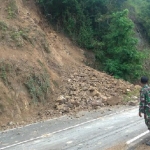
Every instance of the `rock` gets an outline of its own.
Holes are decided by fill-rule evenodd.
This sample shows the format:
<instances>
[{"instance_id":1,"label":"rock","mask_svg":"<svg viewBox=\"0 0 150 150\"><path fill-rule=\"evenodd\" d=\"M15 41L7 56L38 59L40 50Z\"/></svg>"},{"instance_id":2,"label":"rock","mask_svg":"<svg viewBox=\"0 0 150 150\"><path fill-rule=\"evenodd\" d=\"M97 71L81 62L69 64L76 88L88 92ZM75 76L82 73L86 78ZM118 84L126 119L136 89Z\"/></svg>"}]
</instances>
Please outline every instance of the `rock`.
<instances>
[{"instance_id":1,"label":"rock","mask_svg":"<svg viewBox=\"0 0 150 150\"><path fill-rule=\"evenodd\" d=\"M4 128L7 126L4 124L2 124L1 127Z\"/></svg>"},{"instance_id":2,"label":"rock","mask_svg":"<svg viewBox=\"0 0 150 150\"><path fill-rule=\"evenodd\" d=\"M103 105L102 101L95 101L91 103L92 107L103 106L104 104Z\"/></svg>"},{"instance_id":3,"label":"rock","mask_svg":"<svg viewBox=\"0 0 150 150\"><path fill-rule=\"evenodd\" d=\"M89 91L91 92L95 91L95 88L91 86L90 85Z\"/></svg>"},{"instance_id":4,"label":"rock","mask_svg":"<svg viewBox=\"0 0 150 150\"><path fill-rule=\"evenodd\" d=\"M108 99L107 100L107 104L111 106L120 104L122 99L120 97L116 96L112 97Z\"/></svg>"},{"instance_id":5,"label":"rock","mask_svg":"<svg viewBox=\"0 0 150 150\"><path fill-rule=\"evenodd\" d=\"M127 105L131 106L135 106L139 103L136 101L131 101L127 103L129 104Z\"/></svg>"},{"instance_id":6,"label":"rock","mask_svg":"<svg viewBox=\"0 0 150 150\"><path fill-rule=\"evenodd\" d=\"M56 103L55 106L56 109L58 110L62 110L64 108L64 104L60 104L62 105Z\"/></svg>"},{"instance_id":7,"label":"rock","mask_svg":"<svg viewBox=\"0 0 150 150\"><path fill-rule=\"evenodd\" d=\"M101 97L103 101L107 101L107 97L101 94L100 95L100 99Z\"/></svg>"},{"instance_id":8,"label":"rock","mask_svg":"<svg viewBox=\"0 0 150 150\"><path fill-rule=\"evenodd\" d=\"M128 92L132 91L130 89L126 89L127 93Z\"/></svg>"},{"instance_id":9,"label":"rock","mask_svg":"<svg viewBox=\"0 0 150 150\"><path fill-rule=\"evenodd\" d=\"M16 124L15 123L11 121L12 122L8 122L8 126L12 126Z\"/></svg>"},{"instance_id":10,"label":"rock","mask_svg":"<svg viewBox=\"0 0 150 150\"><path fill-rule=\"evenodd\" d=\"M141 89L141 86L137 85L133 86L137 89Z\"/></svg>"},{"instance_id":11,"label":"rock","mask_svg":"<svg viewBox=\"0 0 150 150\"><path fill-rule=\"evenodd\" d=\"M65 97L62 95L61 95L57 98L56 102L60 103L61 104L65 102Z\"/></svg>"},{"instance_id":12,"label":"rock","mask_svg":"<svg viewBox=\"0 0 150 150\"><path fill-rule=\"evenodd\" d=\"M38 116L41 116L42 115L41 112L38 112Z\"/></svg>"},{"instance_id":13,"label":"rock","mask_svg":"<svg viewBox=\"0 0 150 150\"><path fill-rule=\"evenodd\" d=\"M87 91L88 89L88 87L86 86L82 88L83 91Z\"/></svg>"},{"instance_id":14,"label":"rock","mask_svg":"<svg viewBox=\"0 0 150 150\"><path fill-rule=\"evenodd\" d=\"M80 106L80 103L77 101L76 100L74 104L76 107Z\"/></svg>"},{"instance_id":15,"label":"rock","mask_svg":"<svg viewBox=\"0 0 150 150\"><path fill-rule=\"evenodd\" d=\"M70 94L68 95L72 96L76 96L78 92L76 91L70 91Z\"/></svg>"},{"instance_id":16,"label":"rock","mask_svg":"<svg viewBox=\"0 0 150 150\"><path fill-rule=\"evenodd\" d=\"M95 90L91 92L91 95L94 97L95 96L99 97L101 94L96 90Z\"/></svg>"},{"instance_id":17,"label":"rock","mask_svg":"<svg viewBox=\"0 0 150 150\"><path fill-rule=\"evenodd\" d=\"M69 96L66 96L65 99L68 100L72 97Z\"/></svg>"},{"instance_id":18,"label":"rock","mask_svg":"<svg viewBox=\"0 0 150 150\"><path fill-rule=\"evenodd\" d=\"M138 98L137 96L132 96L131 98L135 100L139 99Z\"/></svg>"},{"instance_id":19,"label":"rock","mask_svg":"<svg viewBox=\"0 0 150 150\"><path fill-rule=\"evenodd\" d=\"M69 107L68 109L67 105L63 104L61 105L57 105L56 108L59 112L66 113L64 112L69 112Z\"/></svg>"},{"instance_id":20,"label":"rock","mask_svg":"<svg viewBox=\"0 0 150 150\"><path fill-rule=\"evenodd\" d=\"M66 103L67 107L71 108L71 109L75 106L71 103L67 103L67 105Z\"/></svg>"}]
</instances>

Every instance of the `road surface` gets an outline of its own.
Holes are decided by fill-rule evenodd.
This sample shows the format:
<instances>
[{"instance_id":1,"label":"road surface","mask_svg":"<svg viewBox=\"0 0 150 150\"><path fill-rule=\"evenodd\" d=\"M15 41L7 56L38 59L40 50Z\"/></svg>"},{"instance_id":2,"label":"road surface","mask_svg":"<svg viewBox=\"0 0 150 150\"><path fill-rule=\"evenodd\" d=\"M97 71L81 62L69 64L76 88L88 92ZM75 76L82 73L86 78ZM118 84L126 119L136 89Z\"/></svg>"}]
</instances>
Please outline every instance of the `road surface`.
<instances>
[{"instance_id":1,"label":"road surface","mask_svg":"<svg viewBox=\"0 0 150 150\"><path fill-rule=\"evenodd\" d=\"M143 118L138 117L138 107L131 107L124 110L120 109L110 110L106 112L99 111L87 112L82 112L75 117L71 117L65 116L57 118L43 122L37 123L20 128L15 129L6 131L0 133L0 150L105 150L119 144L127 146L121 149L123 150L126 149L131 150L135 149L135 145L140 142L143 138L148 136L149 134L145 125Z\"/></svg>"}]
</instances>

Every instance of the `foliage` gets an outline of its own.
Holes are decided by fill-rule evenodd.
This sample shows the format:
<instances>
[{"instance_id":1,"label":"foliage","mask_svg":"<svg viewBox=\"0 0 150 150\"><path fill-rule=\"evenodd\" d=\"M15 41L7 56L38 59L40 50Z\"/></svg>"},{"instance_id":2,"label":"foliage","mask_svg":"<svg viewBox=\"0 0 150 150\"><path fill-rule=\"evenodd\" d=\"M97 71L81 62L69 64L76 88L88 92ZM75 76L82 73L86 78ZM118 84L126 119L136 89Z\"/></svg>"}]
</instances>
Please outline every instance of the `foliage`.
<instances>
[{"instance_id":1,"label":"foliage","mask_svg":"<svg viewBox=\"0 0 150 150\"><path fill-rule=\"evenodd\" d=\"M143 28L143 30L146 36L149 40L150 43L150 16L149 18L150 14L150 2L148 2L148 4L142 7L141 12L139 16L141 16L139 18L139 22Z\"/></svg>"},{"instance_id":2,"label":"foliage","mask_svg":"<svg viewBox=\"0 0 150 150\"><path fill-rule=\"evenodd\" d=\"M28 35L22 30L15 30L11 31L11 32L10 36L11 34L11 39L14 40L17 45L18 46L22 46L23 44L23 37L26 37Z\"/></svg>"},{"instance_id":3,"label":"foliage","mask_svg":"<svg viewBox=\"0 0 150 150\"><path fill-rule=\"evenodd\" d=\"M4 83L4 84L8 86L9 84L8 75L12 70L12 66L8 63L3 62L5 61L1 61L0 64L0 77Z\"/></svg>"},{"instance_id":4,"label":"foliage","mask_svg":"<svg viewBox=\"0 0 150 150\"><path fill-rule=\"evenodd\" d=\"M42 102L44 103L47 98L48 93L49 95L48 91L50 87L50 82L49 77L46 71L45 70L43 74L37 74L33 73L32 75L28 77L26 82L25 84L34 102Z\"/></svg>"},{"instance_id":5,"label":"foliage","mask_svg":"<svg viewBox=\"0 0 150 150\"><path fill-rule=\"evenodd\" d=\"M14 0L10 0L12 1L9 1L7 8L8 15L8 19L12 19L16 17L18 9L16 3L16 1Z\"/></svg>"},{"instance_id":6,"label":"foliage","mask_svg":"<svg viewBox=\"0 0 150 150\"><path fill-rule=\"evenodd\" d=\"M141 53L137 51L136 47L137 41L134 37L133 30L134 32L134 27L132 21L128 19L128 14L127 10L121 11L123 4L128 0L114 0L116 1L110 0L37 0L38 3L49 21L54 24L59 28L56 29L61 29L71 37L73 41L77 43L79 46L91 51L95 52L96 59L99 64L99 68L114 76L118 78L122 78L126 80L130 80L137 79L140 74L142 70L142 57ZM120 12L116 12L119 10Z\"/></svg>"},{"instance_id":7,"label":"foliage","mask_svg":"<svg viewBox=\"0 0 150 150\"><path fill-rule=\"evenodd\" d=\"M0 31L3 30L1 31L6 31L8 27L6 23L2 21L0 21Z\"/></svg>"},{"instance_id":8,"label":"foliage","mask_svg":"<svg viewBox=\"0 0 150 150\"><path fill-rule=\"evenodd\" d=\"M46 39L44 37L41 41L41 44L43 48L46 53L50 53L50 50L49 45Z\"/></svg>"},{"instance_id":9,"label":"foliage","mask_svg":"<svg viewBox=\"0 0 150 150\"><path fill-rule=\"evenodd\" d=\"M128 92L124 95L123 100L125 103L126 103L132 100L134 96L135 97L139 97L139 90L141 89L136 88L135 89L131 91L126 91Z\"/></svg>"},{"instance_id":10,"label":"foliage","mask_svg":"<svg viewBox=\"0 0 150 150\"><path fill-rule=\"evenodd\" d=\"M103 65L103 69L110 74L118 78L122 78L122 76L125 80L129 80L131 81L138 78L140 74L142 67L141 62L142 58L142 54L136 49L137 40L133 36L133 26L134 28L132 21L127 17L128 15L128 10L123 10L125 11L113 13L108 31L108 32L104 37L104 42L105 44L103 48L105 50L102 55L101 53L99 56L99 51L97 51L97 58Z\"/></svg>"}]
</instances>

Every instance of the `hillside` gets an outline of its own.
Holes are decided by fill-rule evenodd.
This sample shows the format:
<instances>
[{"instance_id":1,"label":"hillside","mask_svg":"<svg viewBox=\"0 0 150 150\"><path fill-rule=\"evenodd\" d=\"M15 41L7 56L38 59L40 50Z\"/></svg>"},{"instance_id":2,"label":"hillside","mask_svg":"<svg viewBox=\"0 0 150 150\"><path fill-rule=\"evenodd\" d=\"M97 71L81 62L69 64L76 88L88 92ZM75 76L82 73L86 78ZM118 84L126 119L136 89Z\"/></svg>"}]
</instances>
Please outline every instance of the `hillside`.
<instances>
[{"instance_id":1,"label":"hillside","mask_svg":"<svg viewBox=\"0 0 150 150\"><path fill-rule=\"evenodd\" d=\"M0 88L1 86L0 95L0 129L7 129L8 127L14 127L20 125L50 118L68 113L77 112L81 110L86 110L99 109L108 105L113 106L111 105L125 104L125 96L127 101L131 94L136 99L134 95L138 90L139 86L136 86L122 80L117 80L107 74L99 72L85 65L86 59L84 55L85 51L79 48L63 35L55 31L47 22L42 15L34 0L8 0L4 1L0 1L1 6L0 9L0 34L1 38L0 45Z\"/></svg>"}]
</instances>

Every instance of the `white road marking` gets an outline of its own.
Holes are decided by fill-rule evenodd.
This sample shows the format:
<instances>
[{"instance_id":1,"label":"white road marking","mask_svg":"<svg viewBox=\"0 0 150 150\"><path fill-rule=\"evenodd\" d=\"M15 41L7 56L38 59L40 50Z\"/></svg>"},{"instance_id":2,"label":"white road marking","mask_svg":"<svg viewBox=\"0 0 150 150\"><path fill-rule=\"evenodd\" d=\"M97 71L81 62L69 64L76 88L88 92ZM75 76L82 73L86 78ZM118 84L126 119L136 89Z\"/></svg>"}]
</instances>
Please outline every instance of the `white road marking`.
<instances>
[{"instance_id":1,"label":"white road marking","mask_svg":"<svg viewBox=\"0 0 150 150\"><path fill-rule=\"evenodd\" d=\"M41 123L43 123L54 120L60 119L66 117L66 115L62 116L58 118L54 118L43 121L39 122L37 122L23 126L18 127L10 129L3 131L2 132L3 133L4 133L18 129L22 129L22 128L34 125ZM1 133L1 132L0 132L0 133Z\"/></svg>"},{"instance_id":2,"label":"white road marking","mask_svg":"<svg viewBox=\"0 0 150 150\"><path fill-rule=\"evenodd\" d=\"M149 133L149 130L139 135L128 141L125 143L128 145L140 138Z\"/></svg>"},{"instance_id":3,"label":"white road marking","mask_svg":"<svg viewBox=\"0 0 150 150\"><path fill-rule=\"evenodd\" d=\"M69 130L70 129L72 129L86 124L91 123L95 121L99 120L104 116L102 116L100 117L99 117L95 119L84 122L73 126L71 126L67 128L62 129L57 131L51 132L53 133L48 133L47 136L50 136L54 134ZM45 135L43 135L35 138L31 138L31 139L16 143L17 144L13 144L5 147L0 148L0 150L4 150L4 149L13 147L19 145L27 143L33 141L40 139L45 137ZM105 118L107 116L111 116L117 114L121 114L119 113L124 112L131 109L126 109L118 112L117 112L107 115L105 115ZM136 108L135 106L134 108Z\"/></svg>"},{"instance_id":4,"label":"white road marking","mask_svg":"<svg viewBox=\"0 0 150 150\"><path fill-rule=\"evenodd\" d=\"M73 141L68 141L67 144L69 144L73 143Z\"/></svg>"}]
</instances>

